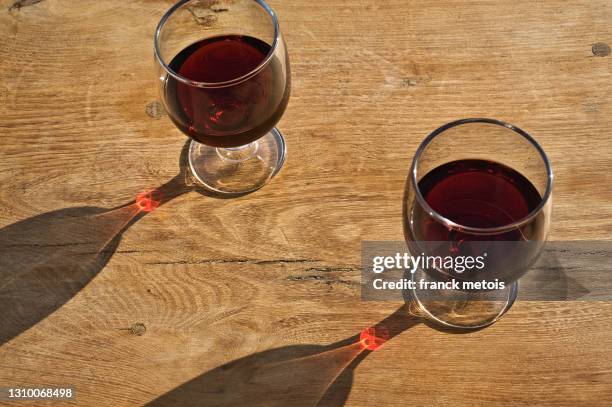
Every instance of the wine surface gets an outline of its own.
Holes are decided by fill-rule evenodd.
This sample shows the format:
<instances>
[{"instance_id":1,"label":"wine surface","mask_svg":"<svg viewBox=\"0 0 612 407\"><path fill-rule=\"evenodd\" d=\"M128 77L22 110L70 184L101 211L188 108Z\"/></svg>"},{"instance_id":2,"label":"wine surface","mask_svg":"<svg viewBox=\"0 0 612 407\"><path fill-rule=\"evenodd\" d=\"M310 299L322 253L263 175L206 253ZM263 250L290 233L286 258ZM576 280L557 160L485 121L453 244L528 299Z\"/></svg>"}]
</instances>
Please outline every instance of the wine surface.
<instances>
[{"instance_id":1,"label":"wine surface","mask_svg":"<svg viewBox=\"0 0 612 407\"><path fill-rule=\"evenodd\" d=\"M492 281L496 278L507 283L512 282L524 274L537 257L545 227L545 216L537 216L525 226L501 232L475 233L467 232L464 227L483 228L503 227L525 218L541 203L540 193L527 178L510 167L491 161L471 159L450 162L433 169L420 180L418 186L427 204L436 212L459 226L450 226L433 217L415 200L406 220L407 242L412 252L436 256L481 256L486 254L486 271L475 270L455 273L435 267L423 269L432 277L443 280L452 277L460 279L478 281L486 278Z\"/></svg>"},{"instance_id":2,"label":"wine surface","mask_svg":"<svg viewBox=\"0 0 612 407\"><path fill-rule=\"evenodd\" d=\"M426 201L432 209L444 217L459 225L477 228L491 228L504 226L524 218L540 204L541 200L540 194L530 181L520 173L507 166L494 162L482 160L461 160L447 163L431 171L422 178L419 183L419 188Z\"/></svg>"},{"instance_id":3,"label":"wine surface","mask_svg":"<svg viewBox=\"0 0 612 407\"><path fill-rule=\"evenodd\" d=\"M289 95L289 74L282 71L282 63L275 57L262 66L270 51L270 45L253 37L237 35L228 35L208 38L192 44L177 54L169 64L172 71L191 81L208 84L203 87L182 82L170 75L166 78L165 99L169 115L175 124L187 135L204 144L219 147L235 147L247 144L258 139L272 129L285 110Z\"/></svg>"}]
</instances>

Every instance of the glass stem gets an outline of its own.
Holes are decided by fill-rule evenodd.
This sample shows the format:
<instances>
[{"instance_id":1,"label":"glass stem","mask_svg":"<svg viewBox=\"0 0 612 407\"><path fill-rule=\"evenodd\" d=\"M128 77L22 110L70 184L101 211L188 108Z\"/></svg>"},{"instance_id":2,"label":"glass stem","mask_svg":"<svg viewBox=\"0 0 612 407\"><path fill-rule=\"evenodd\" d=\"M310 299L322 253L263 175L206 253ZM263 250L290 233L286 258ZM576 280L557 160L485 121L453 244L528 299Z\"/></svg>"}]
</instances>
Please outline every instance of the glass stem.
<instances>
[{"instance_id":1,"label":"glass stem","mask_svg":"<svg viewBox=\"0 0 612 407\"><path fill-rule=\"evenodd\" d=\"M242 162L248 160L252 158L256 155L259 148L259 144L257 140L253 142L242 146L237 147L225 148L216 148L217 155L223 160L237 163Z\"/></svg>"}]
</instances>

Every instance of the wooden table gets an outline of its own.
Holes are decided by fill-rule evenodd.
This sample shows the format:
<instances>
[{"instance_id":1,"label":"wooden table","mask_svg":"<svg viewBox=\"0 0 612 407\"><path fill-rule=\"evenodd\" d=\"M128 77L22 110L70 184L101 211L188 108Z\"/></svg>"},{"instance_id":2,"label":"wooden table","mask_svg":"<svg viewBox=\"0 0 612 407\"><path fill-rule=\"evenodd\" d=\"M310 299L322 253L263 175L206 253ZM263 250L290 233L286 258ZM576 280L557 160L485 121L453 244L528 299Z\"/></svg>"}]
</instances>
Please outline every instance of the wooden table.
<instances>
[{"instance_id":1,"label":"wooden table","mask_svg":"<svg viewBox=\"0 0 612 407\"><path fill-rule=\"evenodd\" d=\"M279 16L291 56L293 89L290 105L279 125L287 139L289 158L279 177L257 193L228 201L186 191L148 215L134 214L134 205L107 211L130 203L138 192L164 184L179 173L179 155L187 139L155 108L156 92L152 47L154 27L171 1L1 0L0 9L0 239L4 239L0 297L0 386L73 386L78 406L143 405L159 397L157 405L216 405L213 399L258 406L265 395L283 405L314 404L354 355L348 339L390 315L402 304L361 302L359 295L360 248L362 240L402 240L401 198L409 163L418 143L438 125L462 117L492 117L514 123L534 135L550 155L556 177L551 240L609 239L612 231L612 95L612 59L606 44L612 44L612 7L608 1L430 1L271 1ZM351 406L606 405L612 400L612 304L603 302L519 302L499 323L480 331L457 336L419 323L390 340L381 351L362 354L327 392L326 404ZM128 222L119 242L112 238ZM403 329L413 324L396 317Z\"/></svg>"}]
</instances>

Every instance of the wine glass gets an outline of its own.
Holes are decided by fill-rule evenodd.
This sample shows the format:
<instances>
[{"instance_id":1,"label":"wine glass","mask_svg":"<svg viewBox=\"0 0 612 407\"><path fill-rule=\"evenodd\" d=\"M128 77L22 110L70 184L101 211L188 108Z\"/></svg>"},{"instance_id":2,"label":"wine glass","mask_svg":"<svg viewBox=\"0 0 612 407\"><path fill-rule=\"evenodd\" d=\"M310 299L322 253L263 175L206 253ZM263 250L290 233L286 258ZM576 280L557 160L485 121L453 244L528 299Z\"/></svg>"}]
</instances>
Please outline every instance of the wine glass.
<instances>
[{"instance_id":1,"label":"wine glass","mask_svg":"<svg viewBox=\"0 0 612 407\"><path fill-rule=\"evenodd\" d=\"M279 172L285 160L286 148L282 134L275 127L287 107L290 93L290 72L288 56L275 12L262 0L181 0L168 10L159 23L155 32L154 51L158 67L159 91L165 108L174 124L184 133L192 139L188 156L190 171L196 183L220 194L244 194L258 189Z\"/></svg>"},{"instance_id":2,"label":"wine glass","mask_svg":"<svg viewBox=\"0 0 612 407\"><path fill-rule=\"evenodd\" d=\"M422 142L415 155L407 182L403 201L404 235L412 256L430 258L412 276L416 287L411 294L426 317L446 326L458 328L480 328L495 322L511 307L518 294L518 280L538 258L546 240L550 223L553 174L549 160L541 147L529 134L515 126L493 119L465 119L449 123L437 129ZM431 289L434 283L454 281L458 285L442 289ZM449 259L448 265L436 259ZM467 258L471 258L470 267L466 268Z\"/></svg>"}]
</instances>

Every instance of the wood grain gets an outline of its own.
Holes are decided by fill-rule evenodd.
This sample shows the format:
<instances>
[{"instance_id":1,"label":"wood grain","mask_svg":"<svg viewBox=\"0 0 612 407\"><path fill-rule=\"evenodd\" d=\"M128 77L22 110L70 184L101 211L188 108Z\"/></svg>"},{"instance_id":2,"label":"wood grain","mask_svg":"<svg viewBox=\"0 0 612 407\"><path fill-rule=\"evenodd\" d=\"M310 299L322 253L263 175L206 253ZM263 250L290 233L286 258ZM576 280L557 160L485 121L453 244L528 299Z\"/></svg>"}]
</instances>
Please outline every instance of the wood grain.
<instances>
[{"instance_id":1,"label":"wood grain","mask_svg":"<svg viewBox=\"0 0 612 407\"><path fill-rule=\"evenodd\" d=\"M182 194L136 222L123 234L116 253L98 273L53 313L0 347L0 385L73 385L77 390L77 405L113 406L142 405L228 362L271 349L300 344L325 345L349 338L392 313L401 304L360 302L358 288L361 240L402 240L401 198L410 160L419 142L438 125L462 117L493 117L513 123L534 135L551 157L556 178L551 240L610 239L612 228L611 130L612 126L612 56L593 55L594 43L612 43L612 8L608 1L373 1L280 2L270 1L280 17L292 64L293 93L288 110L279 124L286 137L290 156L279 177L261 191L233 200L216 199L191 192ZM117 1L0 0L0 228L40 214L75 207L112 208L129 203L139 191L164 184L179 173L179 154L186 140L166 117L147 114L156 98L152 45L154 26L172 1L152 0ZM491 328L464 335L449 334L421 324L393 338L382 351L369 354L355 370L347 405L483 406L496 405L603 406L612 399L612 304L604 302L563 303L521 302Z\"/></svg>"}]
</instances>

